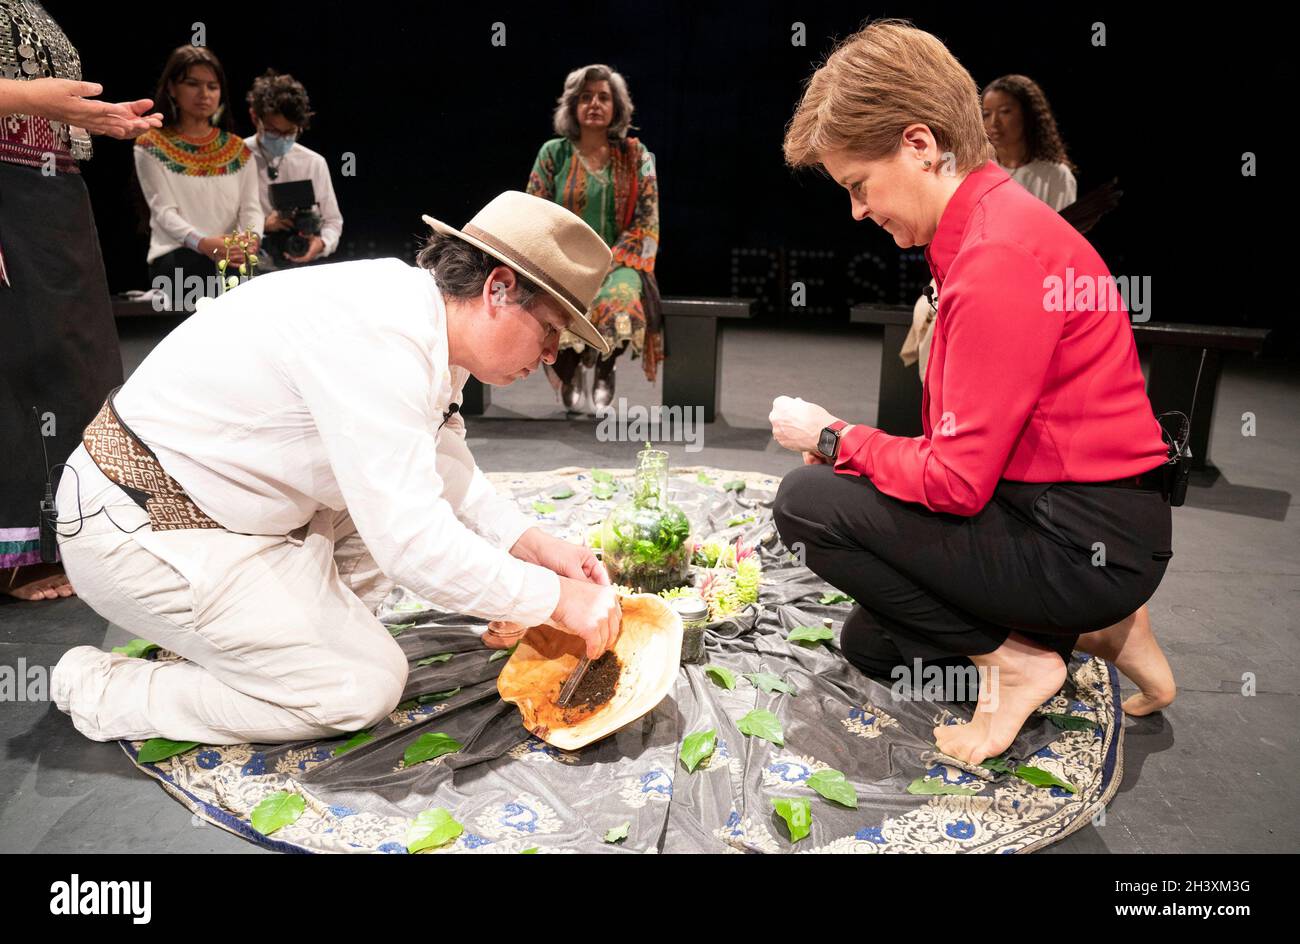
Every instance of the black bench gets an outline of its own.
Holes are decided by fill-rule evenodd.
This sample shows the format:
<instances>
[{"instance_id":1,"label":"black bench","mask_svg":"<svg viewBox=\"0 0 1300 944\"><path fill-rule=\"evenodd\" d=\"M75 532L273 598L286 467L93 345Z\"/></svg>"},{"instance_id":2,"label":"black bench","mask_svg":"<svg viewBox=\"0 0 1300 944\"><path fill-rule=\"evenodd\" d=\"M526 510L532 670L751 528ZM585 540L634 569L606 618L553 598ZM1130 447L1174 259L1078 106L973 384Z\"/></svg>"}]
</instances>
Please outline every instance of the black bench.
<instances>
[{"instance_id":1,"label":"black bench","mask_svg":"<svg viewBox=\"0 0 1300 944\"><path fill-rule=\"evenodd\" d=\"M1220 474L1209 460L1209 439L1224 351L1238 350L1259 354L1270 332L1266 329L1155 322L1131 324L1138 347L1151 349L1147 392L1154 414L1177 410L1191 418L1189 441L1196 482L1209 485ZM879 404L876 426L890 434L908 437L922 435L922 384L916 365L905 367L898 355L912 322L912 306L859 304L850 309L850 323L884 326Z\"/></svg>"},{"instance_id":2,"label":"black bench","mask_svg":"<svg viewBox=\"0 0 1300 944\"><path fill-rule=\"evenodd\" d=\"M851 324L870 324L883 326L883 342L877 420L875 426L892 435L914 437L922 434L922 386L917 365L904 366L898 354L902 347L913 320L913 306L905 305L858 304L850 308L850 320Z\"/></svg>"},{"instance_id":3,"label":"black bench","mask_svg":"<svg viewBox=\"0 0 1300 944\"><path fill-rule=\"evenodd\" d=\"M1265 329L1187 324L1146 322L1132 325L1138 347L1149 347L1151 351L1147 389L1148 398L1156 415L1176 409L1191 418L1189 439L1194 477L1198 484L1211 484L1220 474L1209 460L1209 440L1224 351L1237 350L1259 355L1270 332Z\"/></svg>"},{"instance_id":4,"label":"black bench","mask_svg":"<svg viewBox=\"0 0 1300 944\"><path fill-rule=\"evenodd\" d=\"M664 297L662 301L664 321L665 359L662 365L663 375L662 403L666 407L702 407L704 423L715 422L720 397L722 348L718 318L751 319L753 298Z\"/></svg>"},{"instance_id":5,"label":"black bench","mask_svg":"<svg viewBox=\"0 0 1300 944\"><path fill-rule=\"evenodd\" d=\"M718 318L752 319L752 298L673 297L662 299L664 322L665 352L662 401L664 406L702 407L704 422L715 422L721 379L721 346ZM461 413L468 415L481 415L490 404L490 391L472 377L465 383Z\"/></svg>"}]
</instances>

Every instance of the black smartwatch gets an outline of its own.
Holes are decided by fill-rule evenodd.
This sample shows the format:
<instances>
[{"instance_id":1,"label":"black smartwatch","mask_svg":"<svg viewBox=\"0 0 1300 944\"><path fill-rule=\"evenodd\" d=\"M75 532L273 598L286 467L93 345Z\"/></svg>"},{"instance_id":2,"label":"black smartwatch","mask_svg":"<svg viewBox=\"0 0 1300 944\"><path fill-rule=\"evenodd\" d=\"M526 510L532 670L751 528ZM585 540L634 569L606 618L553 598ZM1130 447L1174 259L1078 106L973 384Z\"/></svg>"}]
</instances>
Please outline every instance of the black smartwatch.
<instances>
[{"instance_id":1,"label":"black smartwatch","mask_svg":"<svg viewBox=\"0 0 1300 944\"><path fill-rule=\"evenodd\" d=\"M820 434L817 449L821 455L832 462L836 459L842 430L849 425L846 421L838 420L823 429Z\"/></svg>"}]
</instances>

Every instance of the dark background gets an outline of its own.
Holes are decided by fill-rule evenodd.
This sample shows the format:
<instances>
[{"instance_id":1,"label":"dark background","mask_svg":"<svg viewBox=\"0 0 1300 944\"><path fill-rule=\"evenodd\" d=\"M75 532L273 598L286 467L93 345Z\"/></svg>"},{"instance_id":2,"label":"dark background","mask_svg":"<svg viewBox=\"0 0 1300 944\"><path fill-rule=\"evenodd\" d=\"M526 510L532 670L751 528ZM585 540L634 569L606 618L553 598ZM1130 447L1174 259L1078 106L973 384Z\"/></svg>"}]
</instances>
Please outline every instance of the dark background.
<instances>
[{"instance_id":1,"label":"dark background","mask_svg":"<svg viewBox=\"0 0 1300 944\"><path fill-rule=\"evenodd\" d=\"M591 62L606 62L626 75L636 106L636 132L656 154L661 192L662 247L657 270L664 294L760 295L766 319L842 325L851 301L911 302L926 272L919 250L902 254L876 226L852 222L845 191L812 171L792 172L782 165L781 136L807 78L837 38L851 34L867 17L904 16L943 39L981 86L1004 73L1025 72L1043 85L1076 165L1081 194L1116 175L1125 193L1121 206L1088 235L1116 275L1152 276L1152 320L1273 327L1273 351L1294 352L1297 336L1274 270L1288 271L1278 132L1296 86L1294 54L1283 48L1291 24L1218 20L1187 6L1135 12L1130 5L897 4L882 8L832 3L586 3L510 4L277 3L211 8L186 0L113 6L114 18L84 4L52 0L46 5L81 52L85 77L103 83L112 100L151 96L168 51L190 40L196 20L206 24L207 44L226 65L239 133L252 133L243 97L254 77L270 65L305 83L317 114L302 142L328 158L345 221L343 242L334 259L413 253L424 211L459 224L502 189L523 189L537 149L551 135L550 116L567 70ZM96 138L96 157L85 165L113 291L146 287L146 233L138 221L129 144ZM808 309L787 311L788 283L798 278L808 284ZM1259 177L1241 176L1242 152L1257 154ZM338 175L343 152L356 154L356 176ZM807 46L791 45L792 23L806 24ZM493 22L506 23L506 46L491 46ZM1093 22L1106 25L1107 46L1092 46Z\"/></svg>"}]
</instances>

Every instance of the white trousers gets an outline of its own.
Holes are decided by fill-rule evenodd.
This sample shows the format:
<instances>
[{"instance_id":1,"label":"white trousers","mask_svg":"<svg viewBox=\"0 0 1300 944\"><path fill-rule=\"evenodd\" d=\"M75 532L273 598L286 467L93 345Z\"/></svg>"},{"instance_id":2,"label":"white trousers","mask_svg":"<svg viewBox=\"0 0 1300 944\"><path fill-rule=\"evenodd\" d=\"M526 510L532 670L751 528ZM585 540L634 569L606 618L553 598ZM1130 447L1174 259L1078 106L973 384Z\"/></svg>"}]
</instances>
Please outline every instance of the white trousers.
<instances>
[{"instance_id":1,"label":"white trousers","mask_svg":"<svg viewBox=\"0 0 1300 944\"><path fill-rule=\"evenodd\" d=\"M110 622L187 660L155 662L84 647L73 648L57 663L50 681L54 700L84 735L98 741L160 737L210 744L287 741L331 736L369 727L395 709L407 681L408 663L399 646L373 612L392 587L365 548L346 511L322 510L306 526L287 536L249 536L216 529L153 532L146 513L100 471L81 446L69 458L57 495L61 553L70 581L81 598Z\"/></svg>"}]
</instances>

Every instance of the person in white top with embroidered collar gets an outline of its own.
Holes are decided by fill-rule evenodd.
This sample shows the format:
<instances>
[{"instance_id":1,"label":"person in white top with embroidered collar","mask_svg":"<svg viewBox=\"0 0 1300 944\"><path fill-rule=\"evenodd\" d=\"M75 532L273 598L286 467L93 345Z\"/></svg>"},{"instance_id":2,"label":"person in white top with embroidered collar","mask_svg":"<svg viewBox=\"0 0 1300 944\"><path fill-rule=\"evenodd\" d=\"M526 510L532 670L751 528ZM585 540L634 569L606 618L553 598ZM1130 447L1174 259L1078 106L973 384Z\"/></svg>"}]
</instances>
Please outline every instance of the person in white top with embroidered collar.
<instances>
[{"instance_id":1,"label":"person in white top with embroidered collar","mask_svg":"<svg viewBox=\"0 0 1300 944\"><path fill-rule=\"evenodd\" d=\"M171 52L159 81L156 99L164 125L137 137L134 148L135 170L150 216L149 274L153 287L166 291L172 310L192 307L192 299L199 294L214 295L219 292L217 261L225 258L235 269L246 262L239 246L227 249L225 238L234 233L253 232L252 251L256 250L263 222L251 152L240 137L232 132L225 75L219 59L207 47L184 45Z\"/></svg>"},{"instance_id":2,"label":"person in white top with embroidered collar","mask_svg":"<svg viewBox=\"0 0 1300 944\"><path fill-rule=\"evenodd\" d=\"M63 655L51 678L52 697L82 733L95 740L165 738L211 744L282 741L333 736L365 729L393 712L407 683L408 659L373 612L397 583L447 611L532 626L548 621L582 638L592 659L614 644L620 626L617 596L593 551L546 534L491 486L466 447L464 424L454 408L470 374L486 383L506 385L555 359L560 333L568 327L598 347L605 343L583 314L598 292L612 255L597 233L558 204L516 191L497 196L460 231L425 216L435 231L414 267L394 259L347 262L260 275L205 304L158 345L88 427L58 491L59 543L70 579L89 606L128 632L178 654L187 661L149 661L81 646Z\"/></svg>"},{"instance_id":3,"label":"person in white top with embroidered collar","mask_svg":"<svg viewBox=\"0 0 1300 944\"><path fill-rule=\"evenodd\" d=\"M309 127L313 113L305 87L290 75L269 71L255 80L247 96L250 118L258 132L244 140L252 152L257 169L260 201L265 216L263 250L274 257L273 263L279 267L307 264L330 256L338 248L343 222L326 158L300 143L300 137ZM315 211L319 218L319 232L300 234L306 250L296 255L285 244L293 231L293 219L276 212L270 196L272 184L311 180L316 200Z\"/></svg>"}]
</instances>

